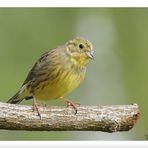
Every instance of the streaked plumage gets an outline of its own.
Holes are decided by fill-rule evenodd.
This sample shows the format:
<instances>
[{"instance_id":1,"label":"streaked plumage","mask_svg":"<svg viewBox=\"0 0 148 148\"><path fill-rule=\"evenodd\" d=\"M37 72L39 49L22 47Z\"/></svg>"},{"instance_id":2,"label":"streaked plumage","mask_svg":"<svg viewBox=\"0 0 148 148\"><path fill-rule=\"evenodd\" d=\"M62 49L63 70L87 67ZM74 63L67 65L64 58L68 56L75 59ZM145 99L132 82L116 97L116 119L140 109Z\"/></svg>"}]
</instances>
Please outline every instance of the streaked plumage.
<instances>
[{"instance_id":1,"label":"streaked plumage","mask_svg":"<svg viewBox=\"0 0 148 148\"><path fill-rule=\"evenodd\" d=\"M81 83L85 76L86 66L90 59L93 58L93 54L92 45L89 41L82 38L77 38L72 40L71 40L64 45L58 47L50 50L44 53L38 60L30 71L27 77L22 86L16 95L15 95L7 102L13 104L21 102L24 99L29 99L34 98L35 102L37 100L45 100L56 99L64 96L75 88Z\"/></svg>"}]
</instances>

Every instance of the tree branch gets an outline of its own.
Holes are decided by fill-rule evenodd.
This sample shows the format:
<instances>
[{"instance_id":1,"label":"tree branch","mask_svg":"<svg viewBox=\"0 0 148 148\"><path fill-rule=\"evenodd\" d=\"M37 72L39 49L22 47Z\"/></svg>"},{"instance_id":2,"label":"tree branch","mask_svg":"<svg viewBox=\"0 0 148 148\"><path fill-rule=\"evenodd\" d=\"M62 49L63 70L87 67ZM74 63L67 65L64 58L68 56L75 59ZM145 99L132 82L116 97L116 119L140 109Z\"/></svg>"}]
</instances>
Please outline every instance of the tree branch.
<instances>
[{"instance_id":1,"label":"tree branch","mask_svg":"<svg viewBox=\"0 0 148 148\"><path fill-rule=\"evenodd\" d=\"M135 124L139 116L139 109L137 104L130 105L126 105L102 106L84 106L78 107L78 112L75 116L74 112L76 112L71 108L51 106L53 107L42 107L42 106L39 108L42 116L42 119L40 119L36 112L32 112L32 106L18 105L3 103L0 102L0 129L17 130L41 131L101 131L108 132L127 131L131 129Z\"/></svg>"}]
</instances>

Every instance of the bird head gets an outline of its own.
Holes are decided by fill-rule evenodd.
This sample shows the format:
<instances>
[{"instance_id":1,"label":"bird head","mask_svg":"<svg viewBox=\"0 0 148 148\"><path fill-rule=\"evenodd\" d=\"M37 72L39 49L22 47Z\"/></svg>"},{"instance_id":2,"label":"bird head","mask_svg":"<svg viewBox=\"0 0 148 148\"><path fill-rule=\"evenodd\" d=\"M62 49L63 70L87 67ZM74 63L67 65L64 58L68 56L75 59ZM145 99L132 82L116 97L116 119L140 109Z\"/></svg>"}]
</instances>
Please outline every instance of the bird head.
<instances>
[{"instance_id":1,"label":"bird head","mask_svg":"<svg viewBox=\"0 0 148 148\"><path fill-rule=\"evenodd\" d=\"M81 66L79 67L84 67L89 61L90 59L94 59L93 51L94 53L93 49L92 51L93 48L91 43L87 40L83 38L76 38L72 40L71 40L66 43L66 51L69 56L70 60L76 65Z\"/></svg>"}]
</instances>

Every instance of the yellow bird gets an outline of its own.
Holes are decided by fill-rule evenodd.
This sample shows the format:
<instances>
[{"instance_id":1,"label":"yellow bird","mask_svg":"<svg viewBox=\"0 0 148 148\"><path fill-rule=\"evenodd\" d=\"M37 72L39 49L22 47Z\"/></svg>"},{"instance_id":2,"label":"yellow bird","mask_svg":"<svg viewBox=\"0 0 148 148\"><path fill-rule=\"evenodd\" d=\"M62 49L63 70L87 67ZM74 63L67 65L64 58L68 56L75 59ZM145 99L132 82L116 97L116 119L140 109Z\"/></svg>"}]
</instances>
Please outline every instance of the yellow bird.
<instances>
[{"instance_id":1,"label":"yellow bird","mask_svg":"<svg viewBox=\"0 0 148 148\"><path fill-rule=\"evenodd\" d=\"M79 86L79 85L83 80L85 76L86 68L87 63L92 59L94 58L93 53L92 45L88 40L81 38L76 38L74 39L69 41L65 44L56 48L50 50L44 53L37 61L33 67L30 71L26 79L21 87L17 93L9 100L6 102L9 103L14 104L19 103L23 100L33 99L33 110L37 111L39 116L41 117L38 106L38 100L62 99L62 100L66 101L67 105L72 106L75 110L77 113L77 104L69 100L64 98L64 96L74 89Z\"/></svg>"}]
</instances>

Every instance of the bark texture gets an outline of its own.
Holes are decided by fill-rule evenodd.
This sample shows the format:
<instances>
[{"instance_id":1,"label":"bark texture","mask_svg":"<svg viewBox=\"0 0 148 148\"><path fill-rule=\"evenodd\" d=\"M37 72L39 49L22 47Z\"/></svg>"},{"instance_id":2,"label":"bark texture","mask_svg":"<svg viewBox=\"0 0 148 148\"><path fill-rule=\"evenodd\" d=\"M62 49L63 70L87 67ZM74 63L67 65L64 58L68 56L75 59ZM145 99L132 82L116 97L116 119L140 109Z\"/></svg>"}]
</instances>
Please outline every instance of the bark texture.
<instances>
[{"instance_id":1,"label":"bark texture","mask_svg":"<svg viewBox=\"0 0 148 148\"><path fill-rule=\"evenodd\" d=\"M0 102L0 129L17 130L40 131L99 131L108 132L127 131L133 128L136 122L139 117L140 111L139 113L139 108L137 104L129 105L124 105L102 106L82 106L78 107L78 111L76 115L75 116L75 111L71 108L64 107L58 106L42 107L42 106L39 108L42 116L41 120L37 113L32 111L32 106L18 105L3 103Z\"/></svg>"}]
</instances>

